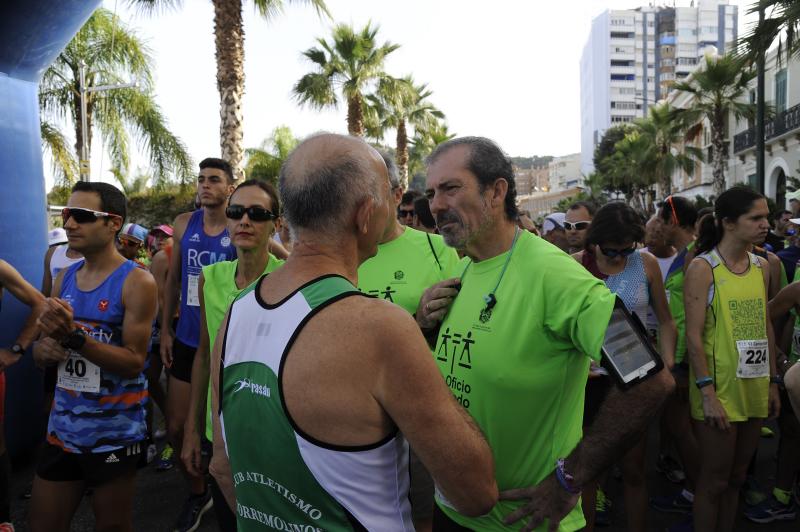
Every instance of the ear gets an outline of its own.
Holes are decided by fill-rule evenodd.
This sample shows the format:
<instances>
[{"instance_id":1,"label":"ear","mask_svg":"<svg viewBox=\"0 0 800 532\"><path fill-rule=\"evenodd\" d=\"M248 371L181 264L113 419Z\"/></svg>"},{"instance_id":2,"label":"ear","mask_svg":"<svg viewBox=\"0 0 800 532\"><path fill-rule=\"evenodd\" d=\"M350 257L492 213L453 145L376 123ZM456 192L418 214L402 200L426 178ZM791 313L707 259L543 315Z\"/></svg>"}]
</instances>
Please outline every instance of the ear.
<instances>
[{"instance_id":1,"label":"ear","mask_svg":"<svg viewBox=\"0 0 800 532\"><path fill-rule=\"evenodd\" d=\"M235 190L236 189L236 185L234 183L230 183L228 186L227 197L230 198L230 197Z\"/></svg>"},{"instance_id":2,"label":"ear","mask_svg":"<svg viewBox=\"0 0 800 532\"><path fill-rule=\"evenodd\" d=\"M116 235L120 231L123 225L123 221L120 217L112 216L106 218L109 226L113 231ZM119 239L116 236L115 239Z\"/></svg>"},{"instance_id":3,"label":"ear","mask_svg":"<svg viewBox=\"0 0 800 532\"><path fill-rule=\"evenodd\" d=\"M395 208L399 207L404 191L402 187L398 186L398 187L394 188L392 192Z\"/></svg>"},{"instance_id":4,"label":"ear","mask_svg":"<svg viewBox=\"0 0 800 532\"><path fill-rule=\"evenodd\" d=\"M504 178L497 178L492 186L492 194L491 203L492 207L500 206L504 208L505 200L506 196L508 192L508 181Z\"/></svg>"},{"instance_id":5,"label":"ear","mask_svg":"<svg viewBox=\"0 0 800 532\"><path fill-rule=\"evenodd\" d=\"M357 204L355 215L355 219L357 234L364 235L368 233L369 229L369 225L375 209L375 201L370 197L368 197Z\"/></svg>"}]
</instances>

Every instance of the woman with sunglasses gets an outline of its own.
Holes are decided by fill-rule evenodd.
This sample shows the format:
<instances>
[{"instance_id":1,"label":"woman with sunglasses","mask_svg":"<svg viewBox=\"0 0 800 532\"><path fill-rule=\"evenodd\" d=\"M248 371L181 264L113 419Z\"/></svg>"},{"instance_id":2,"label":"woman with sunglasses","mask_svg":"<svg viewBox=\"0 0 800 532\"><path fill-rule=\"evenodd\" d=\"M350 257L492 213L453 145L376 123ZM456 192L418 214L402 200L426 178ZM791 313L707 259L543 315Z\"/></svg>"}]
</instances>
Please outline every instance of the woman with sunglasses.
<instances>
[{"instance_id":1,"label":"woman with sunglasses","mask_svg":"<svg viewBox=\"0 0 800 532\"><path fill-rule=\"evenodd\" d=\"M687 269L684 288L687 342L690 366L690 403L694 429L701 451L701 468L694 499L693 514L695 530L732 531L736 520L739 491L745 480L748 465L757 447L764 418L778 415L780 407L774 339L767 306L770 275L768 261L749 252L754 243L764 238L769 228L769 210L765 197L746 187L735 187L726 191L716 199L713 216L703 217L697 242L698 255Z\"/></svg>"},{"instance_id":2,"label":"woman with sunglasses","mask_svg":"<svg viewBox=\"0 0 800 532\"><path fill-rule=\"evenodd\" d=\"M262 276L278 268L284 262L269 253L269 241L275 232L275 221L280 208L277 192L271 184L257 180L249 180L240 184L230 197L225 213L228 220L227 229L237 253L237 260L219 262L203 268L199 283L201 318L201 335L197 354L192 365L191 396L190 410L184 429L184 439L181 456L187 470L194 475L202 475L205 465L201 463L201 439L212 440L211 424L208 398L210 349L214 344L217 332L228 308L237 296L250 287ZM236 519L215 484L212 484L212 495L221 530L236 530Z\"/></svg>"},{"instance_id":3,"label":"woman with sunglasses","mask_svg":"<svg viewBox=\"0 0 800 532\"><path fill-rule=\"evenodd\" d=\"M658 321L658 335L659 351L666 365L671 368L673 364L676 339L676 328L669 310L658 261L650 254L636 247L644 239L645 231L642 219L632 208L621 202L608 203L597 211L587 232L584 250L572 255L597 277L603 280L608 288L620 297L628 309L644 322L651 306ZM629 531L645 531L648 500L645 479L645 457L646 439L643 433L638 443L622 460L625 504ZM605 377L589 378L586 401L587 417L591 418L596 412L608 383ZM588 503L584 510L593 511Z\"/></svg>"}]
</instances>

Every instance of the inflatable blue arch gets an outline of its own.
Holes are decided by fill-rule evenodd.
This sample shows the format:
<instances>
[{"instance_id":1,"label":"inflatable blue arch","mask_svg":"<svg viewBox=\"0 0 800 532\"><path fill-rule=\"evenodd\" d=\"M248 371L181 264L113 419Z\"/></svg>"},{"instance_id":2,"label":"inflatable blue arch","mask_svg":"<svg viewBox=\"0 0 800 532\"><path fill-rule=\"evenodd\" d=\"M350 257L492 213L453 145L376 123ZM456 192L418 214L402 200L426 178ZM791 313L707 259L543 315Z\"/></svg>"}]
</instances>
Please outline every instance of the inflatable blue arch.
<instances>
[{"instance_id":1,"label":"inflatable blue arch","mask_svg":"<svg viewBox=\"0 0 800 532\"><path fill-rule=\"evenodd\" d=\"M9 0L0 3L0 257L14 266L34 286L39 287L41 283L47 231L45 186L43 172L37 91L42 74L99 5L100 0ZM21 362L7 371L5 428L8 448L13 457L34 446L38 437L42 395L41 375L28 354ZM11 346L29 310L8 294L4 294L0 314L0 346Z\"/></svg>"}]
</instances>

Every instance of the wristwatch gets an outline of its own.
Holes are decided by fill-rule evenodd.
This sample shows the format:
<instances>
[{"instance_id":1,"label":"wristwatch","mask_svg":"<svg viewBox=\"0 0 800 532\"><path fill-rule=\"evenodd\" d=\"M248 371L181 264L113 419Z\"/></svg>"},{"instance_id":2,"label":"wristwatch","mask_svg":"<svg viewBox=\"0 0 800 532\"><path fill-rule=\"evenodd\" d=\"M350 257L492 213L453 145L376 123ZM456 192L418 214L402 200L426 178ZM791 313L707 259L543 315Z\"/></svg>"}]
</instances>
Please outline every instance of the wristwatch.
<instances>
[{"instance_id":1,"label":"wristwatch","mask_svg":"<svg viewBox=\"0 0 800 532\"><path fill-rule=\"evenodd\" d=\"M780 375L770 376L770 383L773 384L777 384L782 387L784 383L783 379Z\"/></svg>"},{"instance_id":2,"label":"wristwatch","mask_svg":"<svg viewBox=\"0 0 800 532\"><path fill-rule=\"evenodd\" d=\"M19 343L16 343L11 346L10 350L13 354L18 355L23 355L25 351Z\"/></svg>"},{"instance_id":3,"label":"wristwatch","mask_svg":"<svg viewBox=\"0 0 800 532\"><path fill-rule=\"evenodd\" d=\"M76 328L64 338L61 342L62 347L70 349L74 351L78 351L83 348L86 341L86 336L81 329Z\"/></svg>"}]
</instances>

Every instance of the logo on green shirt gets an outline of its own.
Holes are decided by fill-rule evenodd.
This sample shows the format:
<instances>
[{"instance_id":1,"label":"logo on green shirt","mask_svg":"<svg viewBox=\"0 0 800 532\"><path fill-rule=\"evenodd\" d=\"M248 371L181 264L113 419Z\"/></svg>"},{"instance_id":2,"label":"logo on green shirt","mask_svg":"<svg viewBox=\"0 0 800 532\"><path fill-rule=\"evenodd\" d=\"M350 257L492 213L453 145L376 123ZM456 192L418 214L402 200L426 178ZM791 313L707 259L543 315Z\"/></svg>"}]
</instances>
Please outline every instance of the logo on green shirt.
<instances>
[{"instance_id":1,"label":"logo on green shirt","mask_svg":"<svg viewBox=\"0 0 800 532\"><path fill-rule=\"evenodd\" d=\"M399 270L394 273L394 278L397 280L401 280L403 279L405 275L403 271Z\"/></svg>"}]
</instances>

